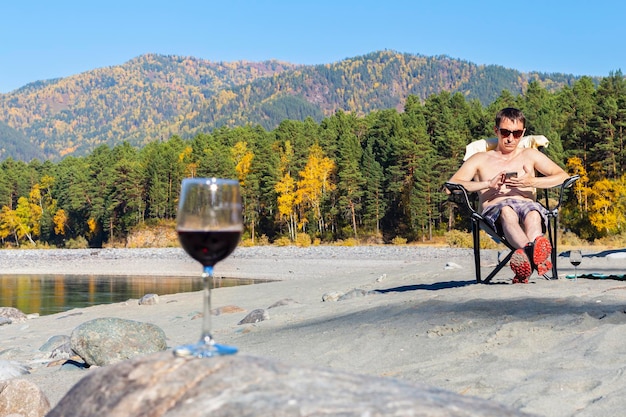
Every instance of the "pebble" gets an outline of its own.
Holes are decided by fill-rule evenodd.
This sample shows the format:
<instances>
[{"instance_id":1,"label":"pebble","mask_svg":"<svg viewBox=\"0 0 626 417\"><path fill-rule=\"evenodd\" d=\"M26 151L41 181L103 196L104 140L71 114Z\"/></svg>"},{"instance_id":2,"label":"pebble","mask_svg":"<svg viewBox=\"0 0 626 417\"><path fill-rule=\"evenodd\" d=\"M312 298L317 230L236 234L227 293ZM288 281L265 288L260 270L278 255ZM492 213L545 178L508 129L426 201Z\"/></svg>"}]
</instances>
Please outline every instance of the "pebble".
<instances>
[{"instance_id":1,"label":"pebble","mask_svg":"<svg viewBox=\"0 0 626 417\"><path fill-rule=\"evenodd\" d=\"M238 325L247 324L253 324L259 322L270 319L269 314L266 310L262 309L256 309L252 311L238 323Z\"/></svg>"},{"instance_id":2,"label":"pebble","mask_svg":"<svg viewBox=\"0 0 626 417\"><path fill-rule=\"evenodd\" d=\"M159 303L159 297L157 294L149 293L151 294L146 294L139 300L138 304L141 305L155 305Z\"/></svg>"}]
</instances>

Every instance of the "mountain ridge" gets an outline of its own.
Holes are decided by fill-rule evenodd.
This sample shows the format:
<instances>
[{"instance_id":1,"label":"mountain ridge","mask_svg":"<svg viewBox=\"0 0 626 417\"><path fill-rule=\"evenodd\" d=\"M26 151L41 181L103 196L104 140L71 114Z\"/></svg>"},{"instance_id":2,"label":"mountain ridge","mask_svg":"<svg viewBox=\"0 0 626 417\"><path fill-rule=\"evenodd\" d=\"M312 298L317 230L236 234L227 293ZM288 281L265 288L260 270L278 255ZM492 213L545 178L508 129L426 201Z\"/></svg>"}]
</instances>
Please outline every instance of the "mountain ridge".
<instances>
[{"instance_id":1,"label":"mountain ridge","mask_svg":"<svg viewBox=\"0 0 626 417\"><path fill-rule=\"evenodd\" d=\"M68 155L81 156L103 144L114 146L125 141L136 147L177 134L183 138L222 126L259 125L268 130L275 128L282 120L312 118L318 122L340 110L362 115L377 110L394 108L401 112L408 95L418 96L421 100L443 91L460 92L468 99L488 104L504 90L520 95L531 80L536 80L549 90L555 90L580 78L570 74L525 73L495 65L480 65L443 55L427 56L383 50L326 64L304 65L272 60L257 62L217 62L175 55L143 54L120 65L99 68L67 77L30 83L10 93L0 94L0 121L26 139L34 150L31 157L56 160ZM0 133L0 149L4 149L5 136ZM1 158L17 155L9 150Z\"/></svg>"}]
</instances>

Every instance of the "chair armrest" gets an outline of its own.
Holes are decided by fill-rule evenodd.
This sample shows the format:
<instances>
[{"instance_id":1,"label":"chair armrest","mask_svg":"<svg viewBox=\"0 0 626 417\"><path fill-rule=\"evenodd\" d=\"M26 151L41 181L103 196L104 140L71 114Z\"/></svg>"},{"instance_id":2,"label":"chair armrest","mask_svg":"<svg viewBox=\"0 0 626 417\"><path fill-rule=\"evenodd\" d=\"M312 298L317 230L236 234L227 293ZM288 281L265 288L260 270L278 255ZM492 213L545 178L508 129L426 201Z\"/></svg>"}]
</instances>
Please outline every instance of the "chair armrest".
<instances>
[{"instance_id":1,"label":"chair armrest","mask_svg":"<svg viewBox=\"0 0 626 417\"><path fill-rule=\"evenodd\" d=\"M456 204L469 211L473 214L477 213L473 206L471 201L470 194L465 187L457 183L445 182L444 186L447 191L449 195L448 200Z\"/></svg>"},{"instance_id":2,"label":"chair armrest","mask_svg":"<svg viewBox=\"0 0 626 417\"><path fill-rule=\"evenodd\" d=\"M558 201L557 205L553 208L549 208L548 204L548 189L544 190L545 192L546 201L545 205L548 210L556 214L561 206L566 189L571 188L576 181L580 179L580 175L573 175L566 179L563 183L552 188L554 189L558 187Z\"/></svg>"}]
</instances>

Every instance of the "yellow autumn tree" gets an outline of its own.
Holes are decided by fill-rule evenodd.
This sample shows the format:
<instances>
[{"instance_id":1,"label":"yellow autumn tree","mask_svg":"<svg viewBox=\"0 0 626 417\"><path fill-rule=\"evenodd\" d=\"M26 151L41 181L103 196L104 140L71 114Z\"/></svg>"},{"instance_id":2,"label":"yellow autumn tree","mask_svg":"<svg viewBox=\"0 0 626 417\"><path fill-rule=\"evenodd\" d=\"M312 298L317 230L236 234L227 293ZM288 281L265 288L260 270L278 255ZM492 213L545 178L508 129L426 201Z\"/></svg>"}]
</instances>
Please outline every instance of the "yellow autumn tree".
<instances>
[{"instance_id":1,"label":"yellow autumn tree","mask_svg":"<svg viewBox=\"0 0 626 417\"><path fill-rule=\"evenodd\" d=\"M40 223L42 212L41 207L37 204L32 203L32 198L30 201L25 197L19 197L15 211L18 221L17 230L14 232L19 240L25 237L33 244L35 243L33 238L39 235L40 231ZM35 199L38 192L35 192ZM33 194L31 191L31 198Z\"/></svg>"},{"instance_id":2,"label":"yellow autumn tree","mask_svg":"<svg viewBox=\"0 0 626 417\"><path fill-rule=\"evenodd\" d=\"M331 175L335 168L335 164L333 160L325 156L323 150L317 143L310 147L307 163L302 171L299 173L300 179L297 184L296 198L295 203L301 205L303 211L311 209L318 224L318 229L320 233L324 232L325 228L324 218L321 209L324 196L336 188L336 185L331 182ZM302 216L303 220L307 216Z\"/></svg>"},{"instance_id":3,"label":"yellow autumn tree","mask_svg":"<svg viewBox=\"0 0 626 417\"><path fill-rule=\"evenodd\" d=\"M590 206L589 219L592 225L600 232L606 234L618 234L623 230L626 223L626 218L624 214L626 195L626 179L623 177L617 180L604 179L596 182L591 189L590 198Z\"/></svg>"},{"instance_id":4,"label":"yellow autumn tree","mask_svg":"<svg viewBox=\"0 0 626 417\"><path fill-rule=\"evenodd\" d=\"M281 219L286 219L290 238L293 241L296 237L296 229L297 221L294 208L296 195L295 190L295 181L287 171L275 185L275 189L278 194L277 203L279 215Z\"/></svg>"},{"instance_id":5,"label":"yellow autumn tree","mask_svg":"<svg viewBox=\"0 0 626 417\"><path fill-rule=\"evenodd\" d=\"M98 231L99 230L98 223L94 218L89 218L87 221L88 230L87 235L88 233L88 237L94 236Z\"/></svg>"},{"instance_id":6,"label":"yellow autumn tree","mask_svg":"<svg viewBox=\"0 0 626 417\"><path fill-rule=\"evenodd\" d=\"M251 170L254 154L248 147L248 143L244 141L238 141L231 149L231 154L235 164L235 168L240 185L242 189L243 209L244 217L247 221L248 230L249 230L252 241L254 244L256 218L257 214L254 209L252 191L250 190L251 186L247 181L249 175Z\"/></svg>"},{"instance_id":7,"label":"yellow autumn tree","mask_svg":"<svg viewBox=\"0 0 626 417\"><path fill-rule=\"evenodd\" d=\"M572 157L567 160L567 171L574 175L579 175L580 179L573 184L573 192L575 193L581 215L589 210L589 197L591 190L589 187L589 177L583 163L582 159L578 157Z\"/></svg>"},{"instance_id":8,"label":"yellow autumn tree","mask_svg":"<svg viewBox=\"0 0 626 417\"><path fill-rule=\"evenodd\" d=\"M191 146L186 146L178 156L179 161L184 165L184 175L187 177L192 177L192 178L196 176L197 166L198 164L192 160L192 156L193 150Z\"/></svg>"},{"instance_id":9,"label":"yellow autumn tree","mask_svg":"<svg viewBox=\"0 0 626 417\"><path fill-rule=\"evenodd\" d=\"M54 232L58 235L65 235L65 230L68 218L66 213L64 209L60 209L58 210L57 210L53 217L54 228Z\"/></svg>"},{"instance_id":10,"label":"yellow autumn tree","mask_svg":"<svg viewBox=\"0 0 626 417\"><path fill-rule=\"evenodd\" d=\"M277 193L277 204L280 220L286 222L288 226L289 238L294 241L296 237L297 227L297 221L295 208L296 192L295 188L296 184L295 180L290 173L290 166L294 153L290 142L286 141L284 147L280 151L280 162L279 169L281 173L281 179L275 184L274 188Z\"/></svg>"},{"instance_id":11,"label":"yellow autumn tree","mask_svg":"<svg viewBox=\"0 0 626 417\"><path fill-rule=\"evenodd\" d=\"M254 153L250 150L249 150L247 142L243 141L240 141L235 144L231 150L232 157L235 162L235 167L238 177L238 179L242 187L245 187L247 177L250 172L252 161L254 158Z\"/></svg>"},{"instance_id":12,"label":"yellow autumn tree","mask_svg":"<svg viewBox=\"0 0 626 417\"><path fill-rule=\"evenodd\" d=\"M19 245L19 240L17 234L19 227L20 222L15 210L11 210L8 206L3 206L0 212L0 238L5 239L12 235L14 238L16 244Z\"/></svg>"}]
</instances>

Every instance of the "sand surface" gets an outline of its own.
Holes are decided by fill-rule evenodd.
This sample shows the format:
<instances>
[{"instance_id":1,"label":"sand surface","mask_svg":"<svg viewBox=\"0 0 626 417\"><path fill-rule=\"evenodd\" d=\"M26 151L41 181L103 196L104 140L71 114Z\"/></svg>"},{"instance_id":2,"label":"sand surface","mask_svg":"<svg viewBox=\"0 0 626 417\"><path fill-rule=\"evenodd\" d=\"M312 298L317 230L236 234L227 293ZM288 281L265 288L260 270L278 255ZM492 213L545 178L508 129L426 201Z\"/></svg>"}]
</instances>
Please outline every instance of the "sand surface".
<instances>
[{"instance_id":1,"label":"sand surface","mask_svg":"<svg viewBox=\"0 0 626 417\"><path fill-rule=\"evenodd\" d=\"M621 416L626 406L626 282L618 280L565 279L573 270L566 257L559 257L561 279L550 281L534 276L528 285L509 285L512 274L507 268L499 274L492 285L475 285L472 250L425 247L272 247L238 248L234 254L216 267L216 275L225 277L271 279L277 282L216 289L213 293L213 308L236 306L244 310L211 317L217 341L237 346L243 354L273 358L290 364L327 367L352 372L426 383L461 394L484 398L530 413L545 416ZM164 329L170 346L196 341L200 331L201 292L160 296L158 305L140 305L135 301L78 309L0 327L0 359L17 361L31 366L31 374L24 376L41 386L53 405L89 370L69 370L58 365L49 366L39 349L53 335L68 335L81 323L97 317L117 317L153 323ZM51 273L78 274L196 276L200 267L179 249L107 250L0 251L1 273L47 274ZM579 272L626 273L626 259L622 250L601 252L587 249ZM270 319L254 324L237 325L253 309L267 309ZM324 296L349 293L355 296L341 301L323 301ZM482 263L486 266L495 263L496 251L485 251ZM286 300L285 305L268 309L272 304Z\"/></svg>"}]
</instances>

